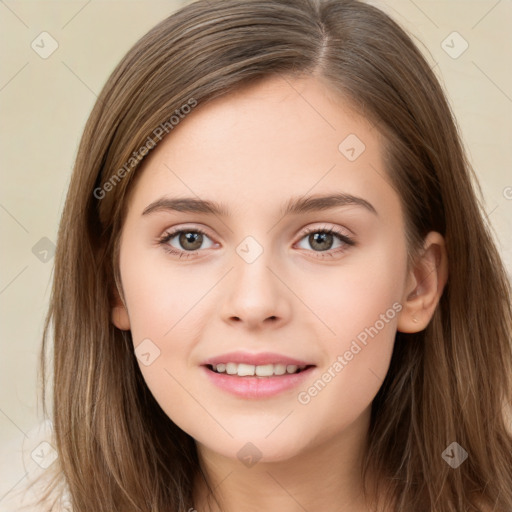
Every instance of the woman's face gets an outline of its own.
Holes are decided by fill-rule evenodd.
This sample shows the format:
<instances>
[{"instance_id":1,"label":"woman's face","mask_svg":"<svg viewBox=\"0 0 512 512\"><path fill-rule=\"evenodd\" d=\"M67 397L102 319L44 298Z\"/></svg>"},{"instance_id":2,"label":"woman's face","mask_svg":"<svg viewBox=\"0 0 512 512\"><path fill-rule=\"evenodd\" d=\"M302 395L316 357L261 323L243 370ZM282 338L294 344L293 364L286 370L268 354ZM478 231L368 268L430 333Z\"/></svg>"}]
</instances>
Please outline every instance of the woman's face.
<instances>
[{"instance_id":1,"label":"woman's face","mask_svg":"<svg viewBox=\"0 0 512 512\"><path fill-rule=\"evenodd\" d=\"M398 195L389 184L382 157L382 140L377 131L316 79L269 79L194 109L149 155L133 190L121 238L120 271L128 315L116 317L117 327L130 328L139 365L148 387L169 418L206 448L226 457L243 459L284 460L334 440L366 433L371 404L387 372L408 281L404 221ZM296 366L305 368L295 375Z\"/></svg>"}]
</instances>

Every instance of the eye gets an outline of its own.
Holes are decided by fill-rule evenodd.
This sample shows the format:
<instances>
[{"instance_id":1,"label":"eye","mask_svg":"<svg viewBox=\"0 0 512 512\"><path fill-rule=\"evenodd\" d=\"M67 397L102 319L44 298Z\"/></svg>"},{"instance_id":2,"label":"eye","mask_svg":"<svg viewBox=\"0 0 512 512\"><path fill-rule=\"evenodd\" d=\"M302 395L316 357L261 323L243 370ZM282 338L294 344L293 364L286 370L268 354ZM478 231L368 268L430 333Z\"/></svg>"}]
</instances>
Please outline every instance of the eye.
<instances>
[{"instance_id":1,"label":"eye","mask_svg":"<svg viewBox=\"0 0 512 512\"><path fill-rule=\"evenodd\" d=\"M165 233L157 242L162 245L165 251L180 257L187 257L194 256L202 246L205 239L210 240L206 232L198 228L192 229L180 229ZM174 243L179 245L177 247L171 243L174 239L176 239ZM214 246L213 241L209 247Z\"/></svg>"},{"instance_id":2,"label":"eye","mask_svg":"<svg viewBox=\"0 0 512 512\"><path fill-rule=\"evenodd\" d=\"M197 228L185 229L181 228L166 233L158 240L158 244L162 246L166 252L177 256L187 258L197 255L200 249L210 248L215 245L204 230ZM306 240L318 258L331 257L339 253L345 252L349 246L356 245L354 240L340 231L334 228L307 228L299 241ZM210 244L206 247L202 247L205 240L210 240ZM333 248L337 242L338 246Z\"/></svg>"},{"instance_id":3,"label":"eye","mask_svg":"<svg viewBox=\"0 0 512 512\"><path fill-rule=\"evenodd\" d=\"M314 252L320 253L315 257L332 257L336 254L341 253L346 251L348 246L354 246L355 242L353 239L335 228L307 228L300 241L306 240L307 244L312 247ZM338 241L338 247L332 248Z\"/></svg>"}]
</instances>

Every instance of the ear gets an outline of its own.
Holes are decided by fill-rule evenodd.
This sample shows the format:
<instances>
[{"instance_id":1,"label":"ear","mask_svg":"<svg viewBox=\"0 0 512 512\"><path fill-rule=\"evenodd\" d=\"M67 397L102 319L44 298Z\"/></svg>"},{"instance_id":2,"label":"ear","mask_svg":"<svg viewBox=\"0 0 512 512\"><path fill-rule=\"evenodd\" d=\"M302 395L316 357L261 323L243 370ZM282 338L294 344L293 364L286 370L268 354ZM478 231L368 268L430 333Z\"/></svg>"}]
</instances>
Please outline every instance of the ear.
<instances>
[{"instance_id":1,"label":"ear","mask_svg":"<svg viewBox=\"0 0 512 512\"><path fill-rule=\"evenodd\" d=\"M439 233L432 231L426 236L422 252L409 272L402 302L403 308L398 319L397 329L401 332L408 333L418 332L426 328L432 317L441 297L443 290L448 278L448 263L444 237Z\"/></svg>"},{"instance_id":2,"label":"ear","mask_svg":"<svg viewBox=\"0 0 512 512\"><path fill-rule=\"evenodd\" d=\"M119 329L125 331L130 330L130 322L128 312L126 307L116 288L114 292L115 298L115 303L111 310L111 320L114 325Z\"/></svg>"}]
</instances>

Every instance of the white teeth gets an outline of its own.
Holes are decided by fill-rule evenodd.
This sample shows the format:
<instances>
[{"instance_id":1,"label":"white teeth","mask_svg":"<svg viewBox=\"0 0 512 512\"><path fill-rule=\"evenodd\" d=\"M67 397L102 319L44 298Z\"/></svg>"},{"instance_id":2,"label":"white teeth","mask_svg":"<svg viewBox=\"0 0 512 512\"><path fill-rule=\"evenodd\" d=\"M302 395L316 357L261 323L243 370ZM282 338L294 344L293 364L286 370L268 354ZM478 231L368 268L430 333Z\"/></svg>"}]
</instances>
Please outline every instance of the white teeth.
<instances>
[{"instance_id":1,"label":"white teeth","mask_svg":"<svg viewBox=\"0 0 512 512\"><path fill-rule=\"evenodd\" d=\"M286 365L282 364L276 364L278 365L274 365L274 370L273 370L275 375L282 375L286 373L286 369L287 369Z\"/></svg>"},{"instance_id":2,"label":"white teeth","mask_svg":"<svg viewBox=\"0 0 512 512\"><path fill-rule=\"evenodd\" d=\"M237 374L240 376L254 376L255 372L255 366L253 365L243 364L239 364Z\"/></svg>"},{"instance_id":3,"label":"white teeth","mask_svg":"<svg viewBox=\"0 0 512 512\"><path fill-rule=\"evenodd\" d=\"M255 372L257 376L266 377L273 375L274 371L274 365L270 364L266 365L255 366Z\"/></svg>"},{"instance_id":4,"label":"white teeth","mask_svg":"<svg viewBox=\"0 0 512 512\"><path fill-rule=\"evenodd\" d=\"M238 365L234 363L227 363L226 366L226 371L227 373L232 375L237 373Z\"/></svg>"},{"instance_id":5,"label":"white teeth","mask_svg":"<svg viewBox=\"0 0 512 512\"><path fill-rule=\"evenodd\" d=\"M221 363L216 365L212 365L212 369L218 373L226 373L230 375L247 376L252 376L267 377L275 375L293 374L306 368L306 366L289 365L279 364L254 365L246 364L240 364L230 362L226 363Z\"/></svg>"}]
</instances>

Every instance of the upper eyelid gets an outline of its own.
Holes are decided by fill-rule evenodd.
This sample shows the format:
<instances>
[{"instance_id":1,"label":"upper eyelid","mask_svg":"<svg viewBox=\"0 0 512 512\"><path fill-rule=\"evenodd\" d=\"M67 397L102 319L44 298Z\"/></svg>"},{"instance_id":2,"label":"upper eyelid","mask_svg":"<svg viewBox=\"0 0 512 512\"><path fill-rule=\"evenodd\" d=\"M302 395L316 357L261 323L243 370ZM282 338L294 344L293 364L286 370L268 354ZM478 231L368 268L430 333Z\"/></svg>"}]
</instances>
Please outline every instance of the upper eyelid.
<instances>
[{"instance_id":1,"label":"upper eyelid","mask_svg":"<svg viewBox=\"0 0 512 512\"><path fill-rule=\"evenodd\" d=\"M307 226L301 229L300 233L302 236L311 232L322 231L333 231L333 232L346 230L348 232L347 236L356 236L355 232L345 227L341 227L334 224L324 223L323 225L311 226ZM168 234L177 234L181 232L185 232L190 231L190 232L197 231L202 232L207 235L211 238L216 238L208 233L210 233L210 229L205 227L196 225L194 226L174 227L165 229L162 234L162 237Z\"/></svg>"},{"instance_id":2,"label":"upper eyelid","mask_svg":"<svg viewBox=\"0 0 512 512\"><path fill-rule=\"evenodd\" d=\"M355 232L345 227L341 227L334 224L325 224L321 226L308 226L302 229L302 234L307 233L319 231L331 231L335 233L346 230L348 232L346 236L356 236Z\"/></svg>"},{"instance_id":3,"label":"upper eyelid","mask_svg":"<svg viewBox=\"0 0 512 512\"><path fill-rule=\"evenodd\" d=\"M193 226L195 227L188 227L168 228L162 233L161 238L171 234L173 237L180 233L185 232L199 232L207 235L212 241L214 237L209 234L209 230L203 227Z\"/></svg>"}]
</instances>

